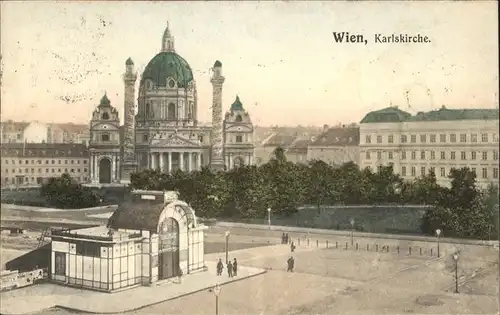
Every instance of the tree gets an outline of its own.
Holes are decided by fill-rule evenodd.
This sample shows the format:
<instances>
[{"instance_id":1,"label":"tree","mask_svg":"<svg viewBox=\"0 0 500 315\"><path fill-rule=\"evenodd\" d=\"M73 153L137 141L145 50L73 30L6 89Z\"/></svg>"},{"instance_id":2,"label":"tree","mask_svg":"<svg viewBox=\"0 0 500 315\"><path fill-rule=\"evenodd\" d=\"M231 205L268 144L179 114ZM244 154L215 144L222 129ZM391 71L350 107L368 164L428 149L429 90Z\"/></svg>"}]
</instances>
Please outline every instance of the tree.
<instances>
[{"instance_id":1,"label":"tree","mask_svg":"<svg viewBox=\"0 0 500 315\"><path fill-rule=\"evenodd\" d=\"M307 175L304 179L306 185L305 189L307 194L307 200L316 205L319 214L322 205L329 201L333 201L334 189L333 185L335 180L332 168L324 162L319 160L314 160L309 163L309 167L303 171Z\"/></svg>"},{"instance_id":2,"label":"tree","mask_svg":"<svg viewBox=\"0 0 500 315\"><path fill-rule=\"evenodd\" d=\"M49 204L56 207L65 209L72 208L70 209L93 207L99 204L101 198L98 194L88 187L84 187L72 179L69 174L65 173L58 178L50 178L48 182L42 185L41 192L42 196L44 196Z\"/></svg>"}]
</instances>

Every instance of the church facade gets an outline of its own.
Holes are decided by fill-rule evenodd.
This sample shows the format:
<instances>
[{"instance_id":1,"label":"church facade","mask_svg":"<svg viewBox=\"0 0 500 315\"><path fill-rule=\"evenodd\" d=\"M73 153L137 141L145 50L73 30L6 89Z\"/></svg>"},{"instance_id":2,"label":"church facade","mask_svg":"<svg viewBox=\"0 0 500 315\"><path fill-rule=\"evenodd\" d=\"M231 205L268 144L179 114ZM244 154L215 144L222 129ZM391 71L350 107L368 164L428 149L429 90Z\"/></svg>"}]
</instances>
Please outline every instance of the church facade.
<instances>
[{"instance_id":1,"label":"church facade","mask_svg":"<svg viewBox=\"0 0 500 315\"><path fill-rule=\"evenodd\" d=\"M93 114L90 124L90 181L95 184L116 183L128 183L132 172L148 169L155 169L168 173L178 169L189 172L199 170L203 167L209 167L216 170L230 169L235 167L254 163L253 125L249 115L238 96L223 117L222 91L225 78L222 74L222 64L219 60L213 64L211 81L213 89L211 126L200 126L198 119L198 99L196 82L192 70L186 60L176 53L174 38L168 26L163 34L160 52L150 60L143 72L139 81L137 100L135 91L137 79L133 61L129 58L125 63L124 84L124 125L120 127L118 114L105 94Z\"/></svg>"}]
</instances>

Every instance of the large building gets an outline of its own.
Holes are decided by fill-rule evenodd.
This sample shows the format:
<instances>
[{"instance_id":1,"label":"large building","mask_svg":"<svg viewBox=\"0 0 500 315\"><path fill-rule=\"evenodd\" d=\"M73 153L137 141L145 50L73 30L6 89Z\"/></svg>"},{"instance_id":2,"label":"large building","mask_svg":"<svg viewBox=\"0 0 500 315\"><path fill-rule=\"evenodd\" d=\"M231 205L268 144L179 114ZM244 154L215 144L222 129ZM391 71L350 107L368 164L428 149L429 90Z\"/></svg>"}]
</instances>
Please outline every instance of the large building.
<instances>
[{"instance_id":1,"label":"large building","mask_svg":"<svg viewBox=\"0 0 500 315\"><path fill-rule=\"evenodd\" d=\"M249 114L244 109L238 96L223 120L222 89L225 78L222 74L222 62L216 61L212 69L211 81L213 88L212 111L212 126L200 126L198 119L198 100L196 82L192 70L186 60L176 53L173 37L168 26L162 37L161 50L146 66L140 79L137 100L135 90L137 77L133 61L129 58L125 64L125 72L123 76L125 92L124 103L124 122L122 138L118 139L119 129L117 111L104 96L92 117L90 133L91 175L92 183L107 183L118 182L127 183L130 179L130 173L146 169L158 169L164 172L171 172L178 169L186 171L200 170L203 166L209 166L214 169L228 169L238 165L254 163L253 127Z\"/></svg>"},{"instance_id":2,"label":"large building","mask_svg":"<svg viewBox=\"0 0 500 315\"><path fill-rule=\"evenodd\" d=\"M328 128L308 145L307 154L307 160L320 160L332 166L339 166L348 162L353 162L359 165L359 127L355 126L343 126Z\"/></svg>"},{"instance_id":3,"label":"large building","mask_svg":"<svg viewBox=\"0 0 500 315\"><path fill-rule=\"evenodd\" d=\"M468 167L476 173L478 186L484 187L493 182L498 184L499 176L499 113L498 109L450 109L444 107L428 112L419 112L415 116L396 107L390 107L368 113L360 123L360 164L361 168L370 167L375 170L381 165L393 164L395 172L400 174L405 179L414 179L433 171L437 178L437 182L442 185L449 185L448 175L452 168Z\"/></svg>"},{"instance_id":4,"label":"large building","mask_svg":"<svg viewBox=\"0 0 500 315\"><path fill-rule=\"evenodd\" d=\"M40 184L45 180L52 177L58 177L65 173L67 173L78 182L85 182L89 180L89 167L88 162L89 153L85 145L81 144L52 144L30 143L5 143L1 145L1 182L2 186L34 185Z\"/></svg>"},{"instance_id":5,"label":"large building","mask_svg":"<svg viewBox=\"0 0 500 315\"><path fill-rule=\"evenodd\" d=\"M17 122L10 120L1 122L1 143L21 143L25 142L30 143L80 143L88 145L89 139L89 129L88 125L69 123L46 123L37 121L25 122Z\"/></svg>"}]
</instances>

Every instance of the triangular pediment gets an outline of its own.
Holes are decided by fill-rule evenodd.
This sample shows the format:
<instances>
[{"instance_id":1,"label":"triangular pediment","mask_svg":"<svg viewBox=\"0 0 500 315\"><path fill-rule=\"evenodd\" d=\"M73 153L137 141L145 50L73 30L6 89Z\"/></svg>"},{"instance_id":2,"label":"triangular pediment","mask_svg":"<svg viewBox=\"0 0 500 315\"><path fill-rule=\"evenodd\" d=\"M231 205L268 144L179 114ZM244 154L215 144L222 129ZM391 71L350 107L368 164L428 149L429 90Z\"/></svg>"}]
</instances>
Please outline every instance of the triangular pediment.
<instances>
[{"instance_id":1,"label":"triangular pediment","mask_svg":"<svg viewBox=\"0 0 500 315\"><path fill-rule=\"evenodd\" d=\"M173 135L166 138L161 139L154 139L151 141L151 145L165 147L199 147L199 142L195 139L187 139L182 137L178 135Z\"/></svg>"}]
</instances>

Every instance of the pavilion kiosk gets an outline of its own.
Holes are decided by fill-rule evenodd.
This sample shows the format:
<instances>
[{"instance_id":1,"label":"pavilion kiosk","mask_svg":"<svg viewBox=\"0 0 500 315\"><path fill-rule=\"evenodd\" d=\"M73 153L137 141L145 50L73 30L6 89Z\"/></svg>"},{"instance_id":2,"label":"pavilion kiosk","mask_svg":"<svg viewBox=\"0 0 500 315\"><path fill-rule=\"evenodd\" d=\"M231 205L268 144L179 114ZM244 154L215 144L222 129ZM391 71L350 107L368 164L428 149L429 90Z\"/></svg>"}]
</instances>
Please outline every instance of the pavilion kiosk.
<instances>
[{"instance_id":1,"label":"pavilion kiosk","mask_svg":"<svg viewBox=\"0 0 500 315\"><path fill-rule=\"evenodd\" d=\"M141 285L150 285L160 281L166 281L190 274L206 270L204 259L204 231L207 227L198 223L193 209L187 203L178 200L176 192L146 191L132 191L131 199L118 207L110 218L107 225L82 229L52 231L51 269L51 282L110 292Z\"/></svg>"}]
</instances>

